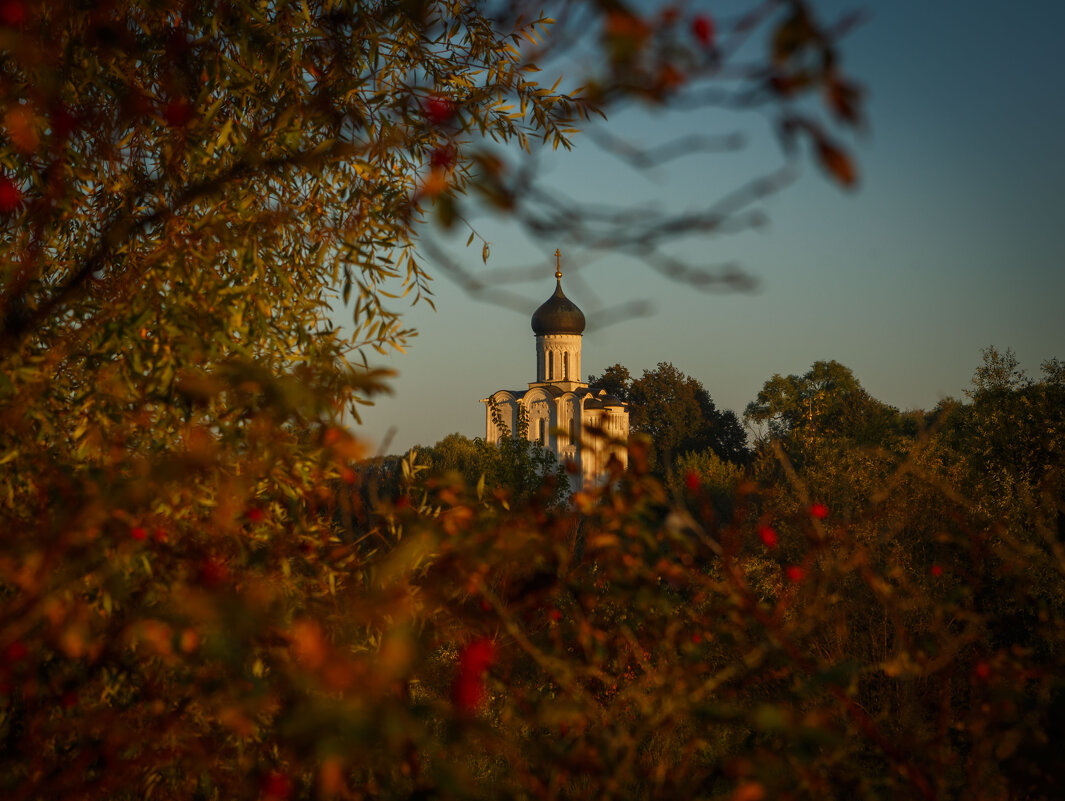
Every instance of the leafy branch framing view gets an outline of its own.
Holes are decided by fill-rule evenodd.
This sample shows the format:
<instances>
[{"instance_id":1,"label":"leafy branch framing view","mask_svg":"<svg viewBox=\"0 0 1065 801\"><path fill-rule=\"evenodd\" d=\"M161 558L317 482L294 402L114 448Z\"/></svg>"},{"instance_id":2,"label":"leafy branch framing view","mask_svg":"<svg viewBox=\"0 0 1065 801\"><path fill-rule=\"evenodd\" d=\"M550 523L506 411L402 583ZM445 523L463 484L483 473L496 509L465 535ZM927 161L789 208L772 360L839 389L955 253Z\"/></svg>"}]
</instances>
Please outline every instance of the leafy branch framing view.
<instances>
[{"instance_id":1,"label":"leafy branch framing view","mask_svg":"<svg viewBox=\"0 0 1065 801\"><path fill-rule=\"evenodd\" d=\"M740 274L672 260L662 243L743 227L756 201L787 182L789 171L770 173L688 215L638 219L613 206L582 207L537 186L537 147L568 147L578 128L629 105L767 110L787 149L804 143L832 180L851 187L857 171L836 137L862 123L861 89L838 68L838 43L860 17L825 22L800 0L757 2L732 19L680 5L646 10L610 3L553 3L552 19L522 2L44 2L0 2L0 232L0 739L0 787L5 798L722 798L1052 798L1060 785L1063 623L1062 365L1048 361L1041 381L1027 380L1010 352L987 351L968 402L904 414L872 398L845 366L819 361L805 376L772 377L744 417L767 428L749 452L734 415L716 409L707 391L667 363L634 381L619 364L602 375L628 393L639 435L603 487L565 497L565 469L519 432L499 445L452 436L421 454L374 460L342 421L388 384L370 360L412 337L396 304L431 300L432 272L448 273L479 298L512 302L490 273L457 265L436 235L487 208L538 236L634 254L663 275L699 287L744 284ZM737 141L698 137L644 151L600 126L593 141L639 168ZM573 88L553 81L555 65L590 64ZM344 304L354 325L339 330L329 315Z\"/></svg>"}]
</instances>

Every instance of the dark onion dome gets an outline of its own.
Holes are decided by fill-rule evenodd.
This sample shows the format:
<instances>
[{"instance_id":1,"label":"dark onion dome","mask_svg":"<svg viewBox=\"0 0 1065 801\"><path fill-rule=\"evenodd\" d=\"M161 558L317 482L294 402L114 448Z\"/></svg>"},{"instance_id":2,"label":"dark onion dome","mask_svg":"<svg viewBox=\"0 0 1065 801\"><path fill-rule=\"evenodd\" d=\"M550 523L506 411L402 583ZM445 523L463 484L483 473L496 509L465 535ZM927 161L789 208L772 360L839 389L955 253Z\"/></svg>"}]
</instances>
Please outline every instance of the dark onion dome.
<instances>
[{"instance_id":1,"label":"dark onion dome","mask_svg":"<svg viewBox=\"0 0 1065 801\"><path fill-rule=\"evenodd\" d=\"M582 334L586 324L585 317L582 311L570 300L564 295L559 278L553 295L535 311L531 319L532 330L537 335L564 334Z\"/></svg>"},{"instance_id":2,"label":"dark onion dome","mask_svg":"<svg viewBox=\"0 0 1065 801\"><path fill-rule=\"evenodd\" d=\"M611 394L605 394L600 399L604 407L623 407L625 404L617 397Z\"/></svg>"}]
</instances>

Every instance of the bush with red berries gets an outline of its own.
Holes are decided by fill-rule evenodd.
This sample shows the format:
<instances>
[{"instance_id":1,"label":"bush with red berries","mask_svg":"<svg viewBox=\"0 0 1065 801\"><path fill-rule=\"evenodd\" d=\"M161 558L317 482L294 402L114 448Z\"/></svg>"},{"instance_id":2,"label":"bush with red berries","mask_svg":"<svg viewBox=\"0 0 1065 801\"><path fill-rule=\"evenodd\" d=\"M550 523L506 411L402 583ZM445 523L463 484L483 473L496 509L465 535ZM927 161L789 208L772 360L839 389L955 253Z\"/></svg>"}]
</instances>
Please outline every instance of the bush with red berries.
<instances>
[{"instance_id":1,"label":"bush with red berries","mask_svg":"<svg viewBox=\"0 0 1065 801\"><path fill-rule=\"evenodd\" d=\"M458 227L484 207L543 228L541 197L500 144L569 146L574 125L633 99L656 106L707 80L765 105L785 138L809 137L815 158L840 185L853 185L857 171L827 130L861 122L861 90L843 75L835 28L820 27L808 3L764 4L730 18L694 8L561 4L592 57L583 92L537 83L535 58L551 58L551 19L478 3L0 2L0 164L0 768L0 797L7 799L689 798L1053 798L1059 791L1065 669L1061 364L1048 363L1044 380L1026 381L1002 353L988 359L970 401L907 418L872 400L839 364L819 362L807 377L774 378L747 411L768 427L752 465L733 465L707 453L679 455L674 476L654 475L651 443L634 440L627 473L612 462L606 484L565 497L566 471L538 450L510 441L492 452L484 482L452 441L453 470L434 470L411 452L391 474L347 423L388 377L366 367L376 353L409 341L396 298L430 299L423 218ZM722 225L713 204L667 228L673 236ZM567 203L566 232L580 240L589 222ZM807 117L818 97L836 122ZM344 333L333 320L342 303L352 327ZM631 215L611 228L631 240ZM639 164L656 158L616 146Z\"/></svg>"}]
</instances>

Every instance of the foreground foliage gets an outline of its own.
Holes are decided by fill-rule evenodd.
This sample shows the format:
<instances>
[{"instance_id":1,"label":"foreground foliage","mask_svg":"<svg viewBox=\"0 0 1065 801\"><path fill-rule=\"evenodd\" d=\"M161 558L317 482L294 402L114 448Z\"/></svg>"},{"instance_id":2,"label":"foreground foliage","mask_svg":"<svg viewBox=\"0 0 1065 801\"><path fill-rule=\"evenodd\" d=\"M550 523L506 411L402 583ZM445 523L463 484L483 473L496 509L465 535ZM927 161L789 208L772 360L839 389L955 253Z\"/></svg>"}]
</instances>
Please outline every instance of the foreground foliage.
<instances>
[{"instance_id":1,"label":"foreground foliage","mask_svg":"<svg viewBox=\"0 0 1065 801\"><path fill-rule=\"evenodd\" d=\"M356 475L340 494L359 514L341 526L334 498L297 524L283 503L258 503L233 516L228 529L180 537L145 520L104 522L99 529L51 541L19 563L9 558L8 610L23 612L6 625L3 781L10 797L253 797L670 798L1054 798L1062 776L1054 753L1065 697L1065 564L1060 422L1062 386L1052 371L1044 381L977 392L895 453L835 440L815 457L792 463L787 439L766 440L753 478L711 455L682 459L688 474L669 489L648 471L650 448L634 440L630 470L609 490L578 493L572 507L556 505L549 486L526 496L469 485L456 471L427 480L407 469L418 503L403 494L368 508ZM1015 409L1024 408L1044 449L988 472L985 445L1016 426ZM1009 499L984 500L988 481L1018 488ZM328 438L337 453L353 453L354 443L338 430ZM291 519L286 537L272 534L274 524Z\"/></svg>"},{"instance_id":2,"label":"foreground foliage","mask_svg":"<svg viewBox=\"0 0 1065 801\"><path fill-rule=\"evenodd\" d=\"M1061 367L1027 384L1002 360L988 362L970 403L882 429L879 406L860 436L832 436L834 425L773 430L749 475L706 453L685 456L668 490L650 471L650 448L635 444L630 473L560 505L549 482L486 488L454 472L392 496L363 485L363 447L338 422L382 385L380 375L358 367L368 349L402 346L407 337L390 295L426 296L429 280L413 247L415 224L427 214L455 226L469 189L504 211L532 196L489 146L493 140L565 145L570 127L600 105L635 97L665 103L685 81L716 74L736 88L728 60L755 30L768 33L767 63L745 75L734 100L773 103L819 92L838 120L858 122L860 93L839 74L832 36L800 2L759 4L716 34L712 18L666 9L651 22L609 4L590 7L603 67L585 96L570 96L529 79L548 21L516 4L299 2L39 3L0 3L2 267L0 301L0 792L9 799L472 798L1050 797L1061 778L1052 754L1062 720ZM781 131L810 137L819 162L845 186L856 180L852 164L811 119L788 111ZM708 229L696 215L680 227L632 230L633 242L653 255L657 235ZM356 335L345 338L329 319L335 294L348 305Z\"/></svg>"}]
</instances>

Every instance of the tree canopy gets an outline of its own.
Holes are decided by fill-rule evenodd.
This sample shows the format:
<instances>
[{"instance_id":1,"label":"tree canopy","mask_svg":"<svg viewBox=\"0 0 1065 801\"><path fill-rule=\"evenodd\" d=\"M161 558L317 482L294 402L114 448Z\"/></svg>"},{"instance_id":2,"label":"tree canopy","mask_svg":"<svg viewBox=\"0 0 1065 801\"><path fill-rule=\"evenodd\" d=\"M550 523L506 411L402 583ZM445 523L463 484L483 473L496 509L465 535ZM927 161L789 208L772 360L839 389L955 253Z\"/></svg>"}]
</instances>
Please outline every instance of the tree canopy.
<instances>
[{"instance_id":1,"label":"tree canopy","mask_svg":"<svg viewBox=\"0 0 1065 801\"><path fill-rule=\"evenodd\" d=\"M598 389L606 389L628 404L632 433L649 435L653 444L655 469L664 475L670 471L675 460L683 453L711 449L719 458L742 464L748 457L745 434L735 414L728 410L718 410L702 383L666 362L660 362L654 370L645 370L640 378L632 379L628 370L619 364L608 367L601 376L589 375L589 386Z\"/></svg>"},{"instance_id":2,"label":"tree canopy","mask_svg":"<svg viewBox=\"0 0 1065 801\"><path fill-rule=\"evenodd\" d=\"M774 376L766 382L756 399L747 406L744 416L749 423L766 426L768 436L778 439L799 442L825 437L845 437L859 445L884 444L892 429L901 425L897 410L871 397L850 369L834 361L818 361L804 375Z\"/></svg>"}]
</instances>

